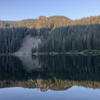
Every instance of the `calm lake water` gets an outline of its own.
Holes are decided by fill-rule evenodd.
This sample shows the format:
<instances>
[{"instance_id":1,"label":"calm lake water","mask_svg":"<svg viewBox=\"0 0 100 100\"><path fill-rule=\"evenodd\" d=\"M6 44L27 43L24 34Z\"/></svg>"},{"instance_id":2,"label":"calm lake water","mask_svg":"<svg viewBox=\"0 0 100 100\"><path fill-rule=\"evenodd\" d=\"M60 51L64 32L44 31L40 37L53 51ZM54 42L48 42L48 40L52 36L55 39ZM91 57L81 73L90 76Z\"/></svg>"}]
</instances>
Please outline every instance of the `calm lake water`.
<instances>
[{"instance_id":1,"label":"calm lake water","mask_svg":"<svg viewBox=\"0 0 100 100\"><path fill-rule=\"evenodd\" d=\"M94 56L90 55L86 56L78 55L62 55L50 56L44 55L46 56L22 56L18 57L10 56L0 56L0 100L100 100L100 56Z\"/></svg>"}]
</instances>

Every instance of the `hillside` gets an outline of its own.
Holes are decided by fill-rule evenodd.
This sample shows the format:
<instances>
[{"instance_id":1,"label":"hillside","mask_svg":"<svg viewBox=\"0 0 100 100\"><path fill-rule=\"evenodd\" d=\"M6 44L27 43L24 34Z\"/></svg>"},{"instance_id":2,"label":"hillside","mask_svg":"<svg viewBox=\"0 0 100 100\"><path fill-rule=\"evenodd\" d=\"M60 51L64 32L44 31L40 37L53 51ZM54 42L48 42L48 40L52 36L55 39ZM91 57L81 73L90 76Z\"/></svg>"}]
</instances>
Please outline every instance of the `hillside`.
<instances>
[{"instance_id":1,"label":"hillside","mask_svg":"<svg viewBox=\"0 0 100 100\"><path fill-rule=\"evenodd\" d=\"M53 29L64 26L80 25L95 24L100 24L100 16L95 16L84 18L77 20L72 20L69 18L62 16L53 16L49 17L41 16L37 19L29 19L18 21L0 21L0 28L4 28L11 27L9 28L15 27L19 27L34 28L38 29L43 28L48 28Z\"/></svg>"},{"instance_id":2,"label":"hillside","mask_svg":"<svg viewBox=\"0 0 100 100\"><path fill-rule=\"evenodd\" d=\"M61 52L65 53L71 51L95 51L100 50L100 16L97 16L85 18L77 20L72 20L66 17L62 16L52 16L48 18L43 16L41 16L37 19L33 19L18 21L0 21L1 25L0 23L0 53L2 54L14 53L18 51L21 51L16 54L27 54L27 51L29 55L30 54L37 52L45 53L56 52ZM36 44L38 44L38 48L37 50ZM26 39L28 35L30 38ZM41 43L39 46L39 41L41 41ZM31 38L34 38L32 41L31 42Z\"/></svg>"},{"instance_id":3,"label":"hillside","mask_svg":"<svg viewBox=\"0 0 100 100\"><path fill-rule=\"evenodd\" d=\"M70 19L63 16L53 16L48 18L44 16L41 16L37 19L29 19L18 21L0 21L0 26L1 28L5 28L10 27L10 28L15 27L21 27L34 28L38 29L43 28L54 28L62 26L64 26L68 25L68 24L71 20Z\"/></svg>"}]
</instances>

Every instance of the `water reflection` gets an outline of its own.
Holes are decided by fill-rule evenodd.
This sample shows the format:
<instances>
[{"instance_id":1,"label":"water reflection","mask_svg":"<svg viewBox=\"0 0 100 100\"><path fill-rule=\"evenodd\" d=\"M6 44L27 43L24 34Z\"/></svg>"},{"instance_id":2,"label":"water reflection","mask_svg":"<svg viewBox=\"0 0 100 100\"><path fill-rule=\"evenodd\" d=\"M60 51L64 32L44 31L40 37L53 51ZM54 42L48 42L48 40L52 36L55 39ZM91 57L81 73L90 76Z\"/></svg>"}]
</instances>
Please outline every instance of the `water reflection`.
<instances>
[{"instance_id":1,"label":"water reflection","mask_svg":"<svg viewBox=\"0 0 100 100\"><path fill-rule=\"evenodd\" d=\"M57 91L49 90L46 92L42 92L38 90L40 89L28 89L16 87L17 88L10 88L0 89L0 100L99 100L100 98L100 91L99 89L93 90L94 89L89 89L81 87L73 86L73 87L67 90L63 91Z\"/></svg>"},{"instance_id":2,"label":"water reflection","mask_svg":"<svg viewBox=\"0 0 100 100\"><path fill-rule=\"evenodd\" d=\"M82 86L90 88L100 88L100 56L85 56L79 55L75 56L71 55L59 55L55 56L35 56L31 57L27 56L24 58L25 57L21 57L7 56L0 56L0 88L11 87L15 87L34 88L40 88L42 92L43 91L47 91L48 89L55 90L65 90L71 88L71 87L76 85L78 86Z\"/></svg>"}]
</instances>

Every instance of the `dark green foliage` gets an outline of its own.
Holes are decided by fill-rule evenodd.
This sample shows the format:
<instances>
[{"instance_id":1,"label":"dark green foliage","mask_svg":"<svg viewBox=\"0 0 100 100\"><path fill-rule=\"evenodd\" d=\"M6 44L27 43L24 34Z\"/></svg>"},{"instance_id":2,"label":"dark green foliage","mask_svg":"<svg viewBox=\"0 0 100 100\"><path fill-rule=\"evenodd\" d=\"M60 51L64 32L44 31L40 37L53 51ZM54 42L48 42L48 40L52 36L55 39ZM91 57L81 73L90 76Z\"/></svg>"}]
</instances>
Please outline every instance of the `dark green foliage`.
<instances>
[{"instance_id":1,"label":"dark green foliage","mask_svg":"<svg viewBox=\"0 0 100 100\"><path fill-rule=\"evenodd\" d=\"M47 28L36 30L38 29L32 28L33 29L23 28L1 28L0 31L0 53L12 53L17 51L22 45L23 39L28 35L30 35L34 37L37 36L41 38L43 36L45 38L46 38L50 29L45 29Z\"/></svg>"},{"instance_id":2,"label":"dark green foliage","mask_svg":"<svg viewBox=\"0 0 100 100\"><path fill-rule=\"evenodd\" d=\"M58 28L56 29L51 31L46 40L45 38L42 43L39 47L40 47L39 50L41 52L63 52L75 50L79 51L86 50L100 50L100 25L98 24L94 24L96 25L85 25L71 26Z\"/></svg>"},{"instance_id":3,"label":"dark green foliage","mask_svg":"<svg viewBox=\"0 0 100 100\"><path fill-rule=\"evenodd\" d=\"M8 28L4 29L0 29L0 53L10 53L14 52L20 48L23 40L24 38L27 34L27 28Z\"/></svg>"}]
</instances>

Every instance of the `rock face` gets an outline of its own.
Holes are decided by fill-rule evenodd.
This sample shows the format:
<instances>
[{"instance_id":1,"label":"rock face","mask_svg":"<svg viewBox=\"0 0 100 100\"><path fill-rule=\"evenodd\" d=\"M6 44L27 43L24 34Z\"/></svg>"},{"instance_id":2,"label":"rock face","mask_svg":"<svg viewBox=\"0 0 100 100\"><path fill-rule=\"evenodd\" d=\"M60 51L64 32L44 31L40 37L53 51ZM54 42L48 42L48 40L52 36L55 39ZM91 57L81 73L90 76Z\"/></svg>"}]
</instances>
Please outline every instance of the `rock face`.
<instances>
[{"instance_id":1,"label":"rock face","mask_svg":"<svg viewBox=\"0 0 100 100\"><path fill-rule=\"evenodd\" d=\"M39 20L44 21L48 21L48 18L44 16L40 16L39 19Z\"/></svg>"},{"instance_id":2,"label":"rock face","mask_svg":"<svg viewBox=\"0 0 100 100\"><path fill-rule=\"evenodd\" d=\"M40 68L40 67L39 63L38 58L33 58L31 54L32 54L32 50L33 48L37 49L39 44L41 43L41 40L40 39L29 36L25 36L27 37L23 40L22 46L18 51L13 54L18 57L22 62L25 67L26 67L27 71L33 70L39 68Z\"/></svg>"},{"instance_id":3,"label":"rock face","mask_svg":"<svg viewBox=\"0 0 100 100\"><path fill-rule=\"evenodd\" d=\"M27 55L31 55L32 51L32 47L33 48L37 49L39 44L41 43L41 40L40 39L29 36L25 36L27 37L23 40L22 46L18 51L13 54L17 56Z\"/></svg>"}]
</instances>

